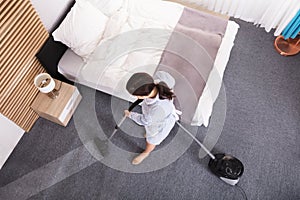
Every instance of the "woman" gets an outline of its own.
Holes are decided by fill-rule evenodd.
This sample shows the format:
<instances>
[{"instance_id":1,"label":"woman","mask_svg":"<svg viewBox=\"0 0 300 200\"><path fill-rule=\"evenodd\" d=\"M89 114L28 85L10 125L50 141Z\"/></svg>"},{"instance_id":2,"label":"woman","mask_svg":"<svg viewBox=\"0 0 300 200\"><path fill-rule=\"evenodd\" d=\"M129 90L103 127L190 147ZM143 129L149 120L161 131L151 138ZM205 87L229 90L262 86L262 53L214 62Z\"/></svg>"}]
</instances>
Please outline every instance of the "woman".
<instances>
[{"instance_id":1,"label":"woman","mask_svg":"<svg viewBox=\"0 0 300 200\"><path fill-rule=\"evenodd\" d=\"M137 123L137 124L145 126L146 134L145 133L146 141L146 147L144 151L139 155L133 159L132 164L136 165L141 163L155 148L157 144L158 145L167 137L174 125L177 119L176 112L173 102L174 93L172 91L165 82L154 83L153 78L149 74L145 73L134 73L128 81L126 87L127 91L131 94L135 96L139 99L143 99L142 105L142 114L125 110L125 116L128 117Z\"/></svg>"}]
</instances>

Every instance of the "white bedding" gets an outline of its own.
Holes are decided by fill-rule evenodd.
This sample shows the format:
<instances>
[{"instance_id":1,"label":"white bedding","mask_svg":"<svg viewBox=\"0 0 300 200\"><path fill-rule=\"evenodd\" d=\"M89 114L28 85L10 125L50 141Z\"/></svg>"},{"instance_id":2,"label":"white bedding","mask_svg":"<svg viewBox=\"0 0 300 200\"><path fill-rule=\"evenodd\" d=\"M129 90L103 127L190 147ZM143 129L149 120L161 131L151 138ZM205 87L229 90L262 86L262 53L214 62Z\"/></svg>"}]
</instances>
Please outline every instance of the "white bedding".
<instances>
[{"instance_id":1,"label":"white bedding","mask_svg":"<svg viewBox=\"0 0 300 200\"><path fill-rule=\"evenodd\" d=\"M61 60L58 66L58 71L68 78L74 79L76 74L77 81L105 92L121 98L132 101L134 99L124 90L123 86L126 82L126 78L137 71L143 70L153 75L156 68L152 66L157 66L160 60L163 51L168 41L170 36L180 17L184 7L182 5L166 1L152 0L128 0L118 1L114 4L108 2L104 5L102 1L91 0L91 2L109 18L102 38L97 48L90 57L88 63L81 63L80 70L74 69L74 63L70 70L65 64L71 58L65 58L70 56L75 57L75 60L80 60L68 50ZM149 29L153 30L153 37L148 33L143 33L142 29ZM119 4L122 5L112 9L111 5ZM109 7L110 12L104 12ZM149 65L153 67L146 67ZM122 89L117 88L122 87Z\"/></svg>"},{"instance_id":2,"label":"white bedding","mask_svg":"<svg viewBox=\"0 0 300 200\"><path fill-rule=\"evenodd\" d=\"M68 49L58 64L58 71L69 79L131 102L136 100L126 92L125 85L128 79L133 73L143 71L153 75L160 61L164 49L168 42L169 38L181 15L184 8L182 5L170 2L155 0L124 0L119 2L123 4L119 9L115 9L107 14L108 20L104 33L98 46L89 58L86 64L82 58L76 55L72 50ZM215 60L213 69L208 78L207 83L201 96L191 124L199 126L201 125L208 126L214 103L218 95L221 86L223 74L230 56L230 52L233 46L234 39L238 29L238 25L235 22L229 21L220 47ZM94 0L95 5L100 5ZM103 4L99 9L103 8Z\"/></svg>"}]
</instances>

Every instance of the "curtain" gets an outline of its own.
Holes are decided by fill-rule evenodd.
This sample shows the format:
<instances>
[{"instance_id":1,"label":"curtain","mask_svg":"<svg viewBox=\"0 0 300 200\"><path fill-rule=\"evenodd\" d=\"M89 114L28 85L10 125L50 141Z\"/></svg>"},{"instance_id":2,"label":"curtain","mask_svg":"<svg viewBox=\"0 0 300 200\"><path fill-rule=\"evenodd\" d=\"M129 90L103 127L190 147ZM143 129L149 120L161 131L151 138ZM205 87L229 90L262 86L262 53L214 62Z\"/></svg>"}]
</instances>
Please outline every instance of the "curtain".
<instances>
[{"instance_id":1,"label":"curtain","mask_svg":"<svg viewBox=\"0 0 300 200\"><path fill-rule=\"evenodd\" d=\"M198 4L208 9L219 13L226 14L233 17L241 19L248 22L252 22L258 26L264 27L267 32L274 28L276 29L273 35L277 36L281 34L284 29L293 18L296 14L300 8L300 0L186 0L186 1Z\"/></svg>"},{"instance_id":2,"label":"curtain","mask_svg":"<svg viewBox=\"0 0 300 200\"><path fill-rule=\"evenodd\" d=\"M283 31L282 34L284 37L284 39L291 38L293 39L299 34L300 30L300 10L299 10L296 15L290 22Z\"/></svg>"}]
</instances>

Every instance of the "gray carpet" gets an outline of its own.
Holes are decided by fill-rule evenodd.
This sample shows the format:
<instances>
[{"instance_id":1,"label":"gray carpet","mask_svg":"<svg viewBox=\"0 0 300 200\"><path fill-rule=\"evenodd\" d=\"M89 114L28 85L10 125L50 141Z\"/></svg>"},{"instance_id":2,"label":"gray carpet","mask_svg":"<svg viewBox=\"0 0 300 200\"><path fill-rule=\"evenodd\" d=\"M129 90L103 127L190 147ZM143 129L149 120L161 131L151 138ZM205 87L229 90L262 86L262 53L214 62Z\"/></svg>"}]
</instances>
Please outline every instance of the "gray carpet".
<instances>
[{"instance_id":1,"label":"gray carpet","mask_svg":"<svg viewBox=\"0 0 300 200\"><path fill-rule=\"evenodd\" d=\"M76 124L77 120L72 119L66 128L40 118L29 133L25 134L0 172L0 199L87 199L167 199L240 200L245 198L242 191L239 187L243 188L248 199L255 200L259 199L268 200L293 200L300 199L300 125L300 55L289 57L280 56L273 48L274 37L272 33L266 33L262 28L257 28L253 25L239 20L235 20L240 26L224 77L223 91L226 91L226 99L221 96L217 99L212 116L212 121L218 119L218 108L225 103L227 107L225 123L221 135L213 149L213 153L224 152L234 155L242 161L245 167L245 171L237 187L227 185L211 174L207 166L209 158L199 159L199 146L194 142L178 159L166 166L159 169L143 173L133 173L117 170L95 159L82 145L78 132L80 128ZM95 105L87 105L96 110L96 118L107 135L113 131L114 125L111 107L111 96L96 91L95 100ZM121 131L114 136L112 140L119 148L132 152L140 152L144 147L143 139L125 134ZM157 151L169 145L179 132L176 126L167 140L163 142ZM209 128L199 127L197 131L197 136L201 141L205 138ZM140 128L128 122L123 125L133 132L141 132ZM98 132L97 128L91 126L88 130L92 138ZM83 113L82 119L88 128L91 121L83 116L90 113ZM79 87L88 92L93 92L90 88ZM76 114L83 111L79 107ZM169 152L171 158L173 152Z\"/></svg>"}]
</instances>

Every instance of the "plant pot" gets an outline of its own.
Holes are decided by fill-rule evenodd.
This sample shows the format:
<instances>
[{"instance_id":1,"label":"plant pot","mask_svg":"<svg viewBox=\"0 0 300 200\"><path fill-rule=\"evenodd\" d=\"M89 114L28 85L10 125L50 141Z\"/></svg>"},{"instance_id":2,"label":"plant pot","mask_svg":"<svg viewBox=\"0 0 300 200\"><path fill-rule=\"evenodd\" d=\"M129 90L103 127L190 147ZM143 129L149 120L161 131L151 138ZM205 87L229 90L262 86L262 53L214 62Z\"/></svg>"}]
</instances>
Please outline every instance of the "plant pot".
<instances>
[{"instance_id":1,"label":"plant pot","mask_svg":"<svg viewBox=\"0 0 300 200\"><path fill-rule=\"evenodd\" d=\"M277 37L276 38L274 42L274 46L277 51L278 52L282 55L285 56L289 56L298 54L300 51L300 39L299 34L295 39L289 38L285 40L283 36L281 35Z\"/></svg>"}]
</instances>

